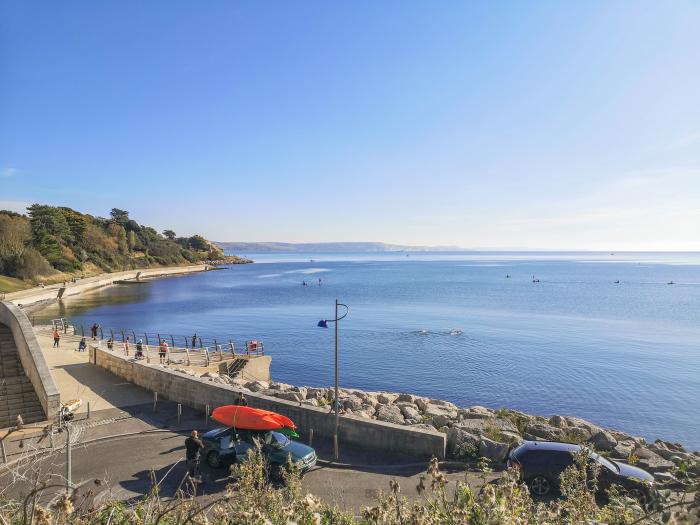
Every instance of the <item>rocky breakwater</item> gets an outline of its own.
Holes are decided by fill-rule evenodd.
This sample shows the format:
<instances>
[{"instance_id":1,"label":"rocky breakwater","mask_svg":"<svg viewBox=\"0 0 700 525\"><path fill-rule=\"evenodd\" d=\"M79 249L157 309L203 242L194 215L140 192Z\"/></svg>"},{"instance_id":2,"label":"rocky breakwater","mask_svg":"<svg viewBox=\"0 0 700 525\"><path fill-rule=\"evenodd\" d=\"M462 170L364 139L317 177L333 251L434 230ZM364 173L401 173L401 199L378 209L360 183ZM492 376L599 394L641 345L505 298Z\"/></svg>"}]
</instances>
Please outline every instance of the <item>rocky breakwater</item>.
<instances>
[{"instance_id":1,"label":"rocky breakwater","mask_svg":"<svg viewBox=\"0 0 700 525\"><path fill-rule=\"evenodd\" d=\"M605 456L634 464L652 473L661 481L674 482L677 475L700 477L700 452L689 452L682 445L661 440L650 443L643 439L617 430L607 429L577 417L556 415L549 417L536 416L509 409L495 410L480 406L460 407L448 401L423 397L407 393L372 392L343 388L338 391L342 413L403 425L409 425L444 432L447 437L448 455L454 459L469 460L484 457L495 462L504 462L511 446L526 440L560 441L586 444ZM248 381L208 372L202 375L211 381L229 385L241 390L258 393L308 405L332 409L333 389L299 386L276 382ZM196 373L183 368L175 370L192 375Z\"/></svg>"}]
</instances>

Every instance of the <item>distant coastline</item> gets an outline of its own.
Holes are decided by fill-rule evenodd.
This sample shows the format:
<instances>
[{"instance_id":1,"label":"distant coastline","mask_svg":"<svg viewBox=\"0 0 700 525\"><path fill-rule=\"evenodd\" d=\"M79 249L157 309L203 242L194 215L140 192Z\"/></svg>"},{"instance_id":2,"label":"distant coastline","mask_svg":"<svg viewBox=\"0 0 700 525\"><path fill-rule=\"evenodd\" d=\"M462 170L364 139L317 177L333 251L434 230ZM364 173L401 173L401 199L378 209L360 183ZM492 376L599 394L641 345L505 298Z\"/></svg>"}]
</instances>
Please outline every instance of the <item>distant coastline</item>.
<instances>
[{"instance_id":1,"label":"distant coastline","mask_svg":"<svg viewBox=\"0 0 700 525\"><path fill-rule=\"evenodd\" d=\"M215 244L225 250L241 253L335 253L358 252L399 252L404 251L408 252L445 251L470 251L456 246L412 246L391 244L379 242L341 242L307 243L265 242L216 242Z\"/></svg>"}]
</instances>

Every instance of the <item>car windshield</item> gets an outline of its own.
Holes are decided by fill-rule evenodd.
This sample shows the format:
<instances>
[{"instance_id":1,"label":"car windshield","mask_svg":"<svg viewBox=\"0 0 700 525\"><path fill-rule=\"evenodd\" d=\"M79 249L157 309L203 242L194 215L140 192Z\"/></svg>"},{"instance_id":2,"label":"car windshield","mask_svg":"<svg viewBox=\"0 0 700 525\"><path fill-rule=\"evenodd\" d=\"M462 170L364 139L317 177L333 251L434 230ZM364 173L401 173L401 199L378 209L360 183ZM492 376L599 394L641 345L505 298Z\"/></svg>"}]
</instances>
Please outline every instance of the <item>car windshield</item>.
<instances>
[{"instance_id":1,"label":"car windshield","mask_svg":"<svg viewBox=\"0 0 700 525\"><path fill-rule=\"evenodd\" d=\"M269 433L270 439L269 443L276 448L284 448L290 441L286 436L280 433L273 431ZM267 438L265 442L268 442Z\"/></svg>"},{"instance_id":2,"label":"car windshield","mask_svg":"<svg viewBox=\"0 0 700 525\"><path fill-rule=\"evenodd\" d=\"M619 470L615 464L606 458L596 453L590 453L590 457L608 469L614 472L618 472Z\"/></svg>"}]
</instances>

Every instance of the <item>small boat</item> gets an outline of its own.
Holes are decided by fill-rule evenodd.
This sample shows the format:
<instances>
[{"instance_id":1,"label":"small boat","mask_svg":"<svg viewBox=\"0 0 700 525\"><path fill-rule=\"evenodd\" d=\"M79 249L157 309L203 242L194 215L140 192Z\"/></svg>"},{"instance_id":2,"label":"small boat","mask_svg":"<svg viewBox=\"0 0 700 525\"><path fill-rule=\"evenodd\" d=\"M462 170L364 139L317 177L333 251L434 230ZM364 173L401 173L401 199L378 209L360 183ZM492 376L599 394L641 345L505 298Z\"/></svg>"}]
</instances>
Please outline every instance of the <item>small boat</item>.
<instances>
[{"instance_id":1,"label":"small boat","mask_svg":"<svg viewBox=\"0 0 700 525\"><path fill-rule=\"evenodd\" d=\"M614 284L620 284L620 280L616 280L615 282L614 280Z\"/></svg>"},{"instance_id":2,"label":"small boat","mask_svg":"<svg viewBox=\"0 0 700 525\"><path fill-rule=\"evenodd\" d=\"M512 278L511 277L510 273L509 275L508 273L505 277L508 279Z\"/></svg>"},{"instance_id":3,"label":"small boat","mask_svg":"<svg viewBox=\"0 0 700 525\"><path fill-rule=\"evenodd\" d=\"M670 281L666 284L671 285L675 284L674 281Z\"/></svg>"},{"instance_id":4,"label":"small boat","mask_svg":"<svg viewBox=\"0 0 700 525\"><path fill-rule=\"evenodd\" d=\"M296 426L292 420L280 414L270 411L245 406L235 405L218 406L211 414L212 419L229 427L250 430L278 430L287 429L296 430Z\"/></svg>"}]
</instances>

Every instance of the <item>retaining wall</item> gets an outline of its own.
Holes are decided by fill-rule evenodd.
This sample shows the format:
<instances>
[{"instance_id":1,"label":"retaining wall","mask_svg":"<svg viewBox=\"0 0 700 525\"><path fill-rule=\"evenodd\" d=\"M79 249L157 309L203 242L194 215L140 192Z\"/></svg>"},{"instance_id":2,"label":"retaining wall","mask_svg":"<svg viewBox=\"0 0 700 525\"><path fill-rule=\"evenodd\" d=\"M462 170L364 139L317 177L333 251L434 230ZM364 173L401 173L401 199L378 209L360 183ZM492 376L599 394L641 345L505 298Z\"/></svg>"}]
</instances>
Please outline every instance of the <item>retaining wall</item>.
<instances>
[{"instance_id":1,"label":"retaining wall","mask_svg":"<svg viewBox=\"0 0 700 525\"><path fill-rule=\"evenodd\" d=\"M8 327L11 331L20 360L25 374L30 380L48 420L53 420L57 416L60 405L59 392L53 380L30 322L24 312L16 305L9 302L1 302L0 307L0 323Z\"/></svg>"},{"instance_id":2,"label":"retaining wall","mask_svg":"<svg viewBox=\"0 0 700 525\"><path fill-rule=\"evenodd\" d=\"M238 389L163 368L156 364L147 364L103 349L90 346L90 358L91 362L134 384L158 393L159 398L164 398L197 409L204 409L207 404L212 409L218 406L232 404L237 396ZM439 432L420 429L348 415L340 415L339 442L357 446L429 458L434 456L444 460L447 436ZM246 393L249 405L256 408L271 410L291 418L298 426L303 437L312 428L315 436L333 437L335 415L326 409L301 404L256 393Z\"/></svg>"}]
</instances>

